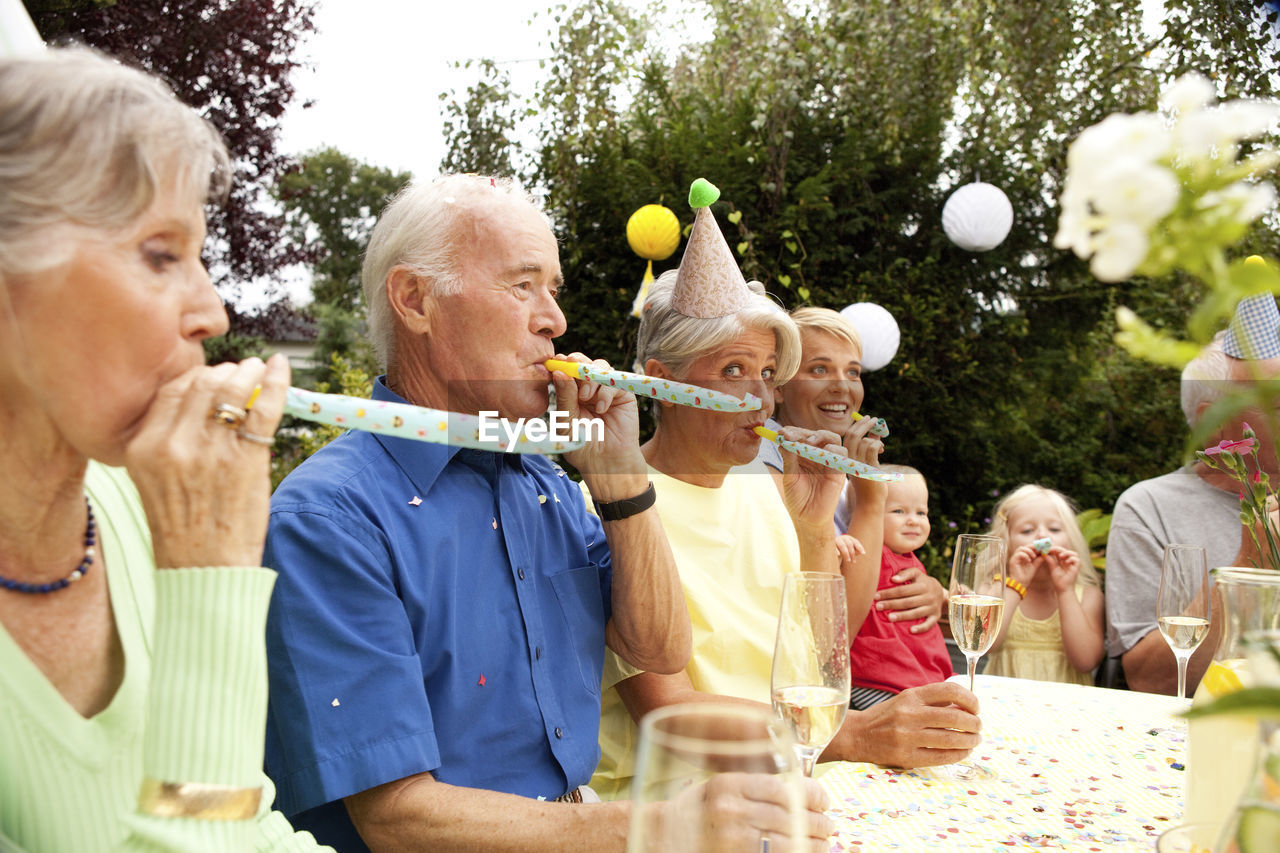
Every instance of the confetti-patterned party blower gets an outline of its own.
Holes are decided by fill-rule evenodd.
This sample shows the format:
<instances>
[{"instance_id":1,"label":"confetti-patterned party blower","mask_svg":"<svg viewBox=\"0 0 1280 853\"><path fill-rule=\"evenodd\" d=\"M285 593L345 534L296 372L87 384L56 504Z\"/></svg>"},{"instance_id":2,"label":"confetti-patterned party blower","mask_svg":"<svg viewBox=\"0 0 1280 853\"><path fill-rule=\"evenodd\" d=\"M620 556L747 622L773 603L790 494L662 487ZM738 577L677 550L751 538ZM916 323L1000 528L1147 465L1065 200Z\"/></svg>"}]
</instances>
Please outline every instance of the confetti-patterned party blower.
<instances>
[{"instance_id":1,"label":"confetti-patterned party blower","mask_svg":"<svg viewBox=\"0 0 1280 853\"><path fill-rule=\"evenodd\" d=\"M290 387L286 395L285 412L298 418L319 423L422 441L499 452L558 454L578 449L585 444L585 440L569 440L559 435L544 422L520 421L515 424L500 418L487 418L400 403L321 393Z\"/></svg>"},{"instance_id":2,"label":"confetti-patterned party blower","mask_svg":"<svg viewBox=\"0 0 1280 853\"><path fill-rule=\"evenodd\" d=\"M882 418L876 418L874 426L869 430L869 434L883 438L889 436L889 430L887 426L887 422ZM863 419L865 416L855 411L852 414L852 420L857 421Z\"/></svg>"},{"instance_id":3,"label":"confetti-patterned party blower","mask_svg":"<svg viewBox=\"0 0 1280 853\"><path fill-rule=\"evenodd\" d=\"M777 444L784 449L795 453L806 458L856 477L879 482L893 482L902 480L902 474L886 472L857 460L847 458L823 449L784 438L775 431L762 426L756 426L754 432L764 438Z\"/></svg>"},{"instance_id":4,"label":"confetti-patterned party blower","mask_svg":"<svg viewBox=\"0 0 1280 853\"><path fill-rule=\"evenodd\" d=\"M681 405L717 411L755 411L760 409L762 404L758 397L748 394L743 398L689 384L671 381L634 373L610 369L604 369L588 364L548 358L543 364L547 369L561 372L573 377L613 387L617 387L635 394Z\"/></svg>"}]
</instances>

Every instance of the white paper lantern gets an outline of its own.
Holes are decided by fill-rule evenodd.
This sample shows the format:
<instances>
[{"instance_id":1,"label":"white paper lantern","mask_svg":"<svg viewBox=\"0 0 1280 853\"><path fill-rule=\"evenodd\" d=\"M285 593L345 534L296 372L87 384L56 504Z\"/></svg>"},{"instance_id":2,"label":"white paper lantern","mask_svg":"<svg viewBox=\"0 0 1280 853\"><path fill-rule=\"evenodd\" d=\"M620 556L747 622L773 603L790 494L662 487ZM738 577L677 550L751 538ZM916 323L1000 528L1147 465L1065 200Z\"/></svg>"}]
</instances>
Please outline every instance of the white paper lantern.
<instances>
[{"instance_id":1,"label":"white paper lantern","mask_svg":"<svg viewBox=\"0 0 1280 853\"><path fill-rule=\"evenodd\" d=\"M988 251L999 245L1009 233L1013 220L1013 210L1009 199L998 187L982 182L976 182L959 187L947 200L942 211L942 226L951 241L961 248L974 252Z\"/></svg>"},{"instance_id":2,"label":"white paper lantern","mask_svg":"<svg viewBox=\"0 0 1280 853\"><path fill-rule=\"evenodd\" d=\"M890 362L897 352L900 342L900 329L892 315L884 308L876 304L864 302L850 305L841 310L840 314L858 330L862 343L862 366L865 371L874 371L882 368Z\"/></svg>"}]
</instances>

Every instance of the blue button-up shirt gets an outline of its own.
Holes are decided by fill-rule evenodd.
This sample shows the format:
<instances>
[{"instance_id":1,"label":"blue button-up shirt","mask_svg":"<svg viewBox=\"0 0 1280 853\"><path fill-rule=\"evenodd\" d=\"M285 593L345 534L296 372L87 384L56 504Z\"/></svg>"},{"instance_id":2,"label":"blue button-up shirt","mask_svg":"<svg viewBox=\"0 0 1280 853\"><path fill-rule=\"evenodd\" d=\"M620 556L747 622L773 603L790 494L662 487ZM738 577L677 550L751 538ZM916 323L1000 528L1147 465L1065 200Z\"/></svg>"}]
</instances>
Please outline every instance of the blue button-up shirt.
<instances>
[{"instance_id":1,"label":"blue button-up shirt","mask_svg":"<svg viewBox=\"0 0 1280 853\"><path fill-rule=\"evenodd\" d=\"M351 431L322 449L291 474L273 496L265 562L279 572L267 626L271 690L265 764L278 789L278 807L325 843L344 851L364 851L340 798L428 770L441 782L551 799L589 780L598 760L599 693L611 578L608 548L598 519L586 512L577 485L547 458L467 450ZM378 379L373 398L403 402Z\"/></svg>"}]
</instances>

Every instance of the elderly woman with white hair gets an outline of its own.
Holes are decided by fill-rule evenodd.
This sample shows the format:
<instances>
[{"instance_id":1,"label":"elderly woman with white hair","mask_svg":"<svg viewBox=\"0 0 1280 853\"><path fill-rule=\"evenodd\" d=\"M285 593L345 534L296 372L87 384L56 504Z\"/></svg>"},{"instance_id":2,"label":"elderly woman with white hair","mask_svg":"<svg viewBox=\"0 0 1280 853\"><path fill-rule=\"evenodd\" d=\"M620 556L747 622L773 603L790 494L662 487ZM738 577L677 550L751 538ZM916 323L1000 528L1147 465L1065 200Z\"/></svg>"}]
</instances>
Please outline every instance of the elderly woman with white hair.
<instances>
[{"instance_id":1,"label":"elderly woman with white hair","mask_svg":"<svg viewBox=\"0 0 1280 853\"><path fill-rule=\"evenodd\" d=\"M290 371L282 358L205 367L201 342L228 329L225 313L200 258L205 236L204 202L225 190L228 156L216 132L155 79L84 50L55 50L33 58L0 60L0 432L0 467L7 485L0 497L0 743L0 848L30 851L139 850L203 851L316 849L315 842L270 809L274 791L262 771L266 691L264 624L274 574L259 567L267 520L269 443L282 412Z\"/></svg>"},{"instance_id":2,"label":"elderly woman with white hair","mask_svg":"<svg viewBox=\"0 0 1280 853\"><path fill-rule=\"evenodd\" d=\"M748 392L764 400L762 410L729 414L664 404L653 436L642 448L658 495L657 507L676 557L693 627L693 654L685 670L669 675L637 671L608 659L601 728L602 761L591 784L606 797L625 796L633 772L636 723L650 710L676 703L710 701L768 704L772 655L784 576L794 571L839 571L832 516L846 476L787 451L783 476L776 481L756 458L761 438L755 431L772 412L773 388L795 374L802 350L796 324L766 296L760 283L745 283L714 220L701 209L679 270L666 272L652 286L641 316L636 358L646 374L686 382L741 397ZM941 684L906 692L871 711L850 714L824 755L825 759L867 760L889 765L919 766L957 761L979 742L975 698L956 684ZM845 454L836 433L784 427L786 437ZM872 462L879 443L868 435L873 419L865 419L855 427L851 457Z\"/></svg>"}]
</instances>

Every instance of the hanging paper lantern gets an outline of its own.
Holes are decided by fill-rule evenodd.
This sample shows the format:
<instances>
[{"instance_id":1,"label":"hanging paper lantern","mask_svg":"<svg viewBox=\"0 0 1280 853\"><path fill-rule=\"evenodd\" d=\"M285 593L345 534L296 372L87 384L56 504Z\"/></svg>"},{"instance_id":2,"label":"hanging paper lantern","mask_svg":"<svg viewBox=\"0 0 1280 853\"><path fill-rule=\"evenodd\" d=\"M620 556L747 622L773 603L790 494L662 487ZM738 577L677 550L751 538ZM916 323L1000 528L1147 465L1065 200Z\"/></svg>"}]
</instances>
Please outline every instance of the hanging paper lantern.
<instances>
[{"instance_id":1,"label":"hanging paper lantern","mask_svg":"<svg viewBox=\"0 0 1280 853\"><path fill-rule=\"evenodd\" d=\"M982 182L976 182L959 187L947 200L942 211L942 226L948 238L960 248L974 252L988 251L999 245L1009 233L1013 220L1013 209L1006 195L998 187Z\"/></svg>"},{"instance_id":2,"label":"hanging paper lantern","mask_svg":"<svg viewBox=\"0 0 1280 853\"><path fill-rule=\"evenodd\" d=\"M673 211L663 205L649 204L641 207L632 214L627 223L626 234L628 242L633 251L641 257L650 260L664 260L672 255L678 248L681 236L681 228L678 219Z\"/></svg>"},{"instance_id":3,"label":"hanging paper lantern","mask_svg":"<svg viewBox=\"0 0 1280 853\"><path fill-rule=\"evenodd\" d=\"M650 285L653 280L652 260L664 260L672 255L679 246L681 235L680 223L674 212L662 205L649 204L641 207L632 214L627 223L626 234L629 245L635 253L649 261L638 293L633 303L632 316L639 317Z\"/></svg>"},{"instance_id":4,"label":"hanging paper lantern","mask_svg":"<svg viewBox=\"0 0 1280 853\"><path fill-rule=\"evenodd\" d=\"M863 302L849 305L840 311L841 315L857 329L862 343L862 368L866 371L873 371L881 369L891 361L897 352L900 342L900 329L892 315L885 308L873 303Z\"/></svg>"}]
</instances>

